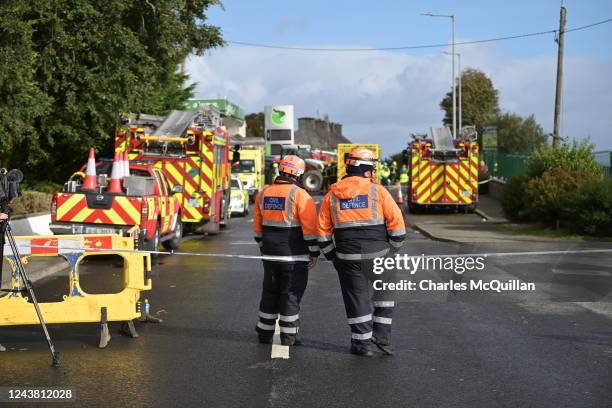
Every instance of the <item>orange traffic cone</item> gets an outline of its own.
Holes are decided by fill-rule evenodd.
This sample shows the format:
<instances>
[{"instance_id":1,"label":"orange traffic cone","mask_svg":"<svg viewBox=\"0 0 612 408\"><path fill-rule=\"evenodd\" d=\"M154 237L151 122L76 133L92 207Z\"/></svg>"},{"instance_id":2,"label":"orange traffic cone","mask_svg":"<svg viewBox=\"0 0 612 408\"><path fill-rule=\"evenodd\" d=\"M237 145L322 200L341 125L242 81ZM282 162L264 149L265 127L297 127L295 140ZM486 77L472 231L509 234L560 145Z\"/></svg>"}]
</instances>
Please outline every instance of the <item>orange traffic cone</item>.
<instances>
[{"instance_id":1,"label":"orange traffic cone","mask_svg":"<svg viewBox=\"0 0 612 408\"><path fill-rule=\"evenodd\" d=\"M95 156L93 146L90 150L86 171L86 175L81 189L88 190L95 190L98 186L96 173L96 169Z\"/></svg>"},{"instance_id":2,"label":"orange traffic cone","mask_svg":"<svg viewBox=\"0 0 612 408\"><path fill-rule=\"evenodd\" d=\"M122 193L121 181L122 175L122 168L121 153L115 153L110 182L108 187L107 192L112 193Z\"/></svg>"}]
</instances>

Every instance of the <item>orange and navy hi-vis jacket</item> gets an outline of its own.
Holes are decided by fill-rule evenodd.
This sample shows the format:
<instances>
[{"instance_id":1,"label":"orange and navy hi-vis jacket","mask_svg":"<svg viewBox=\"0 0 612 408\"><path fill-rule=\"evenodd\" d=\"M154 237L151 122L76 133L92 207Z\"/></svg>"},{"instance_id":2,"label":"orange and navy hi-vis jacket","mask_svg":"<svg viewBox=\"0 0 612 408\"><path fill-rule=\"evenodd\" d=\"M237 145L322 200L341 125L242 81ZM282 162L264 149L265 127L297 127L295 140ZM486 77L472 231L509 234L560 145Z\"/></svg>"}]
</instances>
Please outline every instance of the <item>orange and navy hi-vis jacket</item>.
<instances>
[{"instance_id":1,"label":"orange and navy hi-vis jacket","mask_svg":"<svg viewBox=\"0 0 612 408\"><path fill-rule=\"evenodd\" d=\"M278 261L292 262L309 260L309 256L318 257L320 252L317 243L317 216L315 202L306 191L294 184L291 179L279 176L273 184L263 189L257 196L255 201L254 224L253 228L256 240L261 248L262 254L281 257Z\"/></svg>"},{"instance_id":2,"label":"orange and navy hi-vis jacket","mask_svg":"<svg viewBox=\"0 0 612 408\"><path fill-rule=\"evenodd\" d=\"M332 185L322 203L319 216L318 239L321 250L328 260L336 258L348 261L356 261L384 256L391 250L396 251L401 247L406 235L404 220L401 211L388 191L382 186L373 182L367 178L355 176L349 176Z\"/></svg>"}]
</instances>

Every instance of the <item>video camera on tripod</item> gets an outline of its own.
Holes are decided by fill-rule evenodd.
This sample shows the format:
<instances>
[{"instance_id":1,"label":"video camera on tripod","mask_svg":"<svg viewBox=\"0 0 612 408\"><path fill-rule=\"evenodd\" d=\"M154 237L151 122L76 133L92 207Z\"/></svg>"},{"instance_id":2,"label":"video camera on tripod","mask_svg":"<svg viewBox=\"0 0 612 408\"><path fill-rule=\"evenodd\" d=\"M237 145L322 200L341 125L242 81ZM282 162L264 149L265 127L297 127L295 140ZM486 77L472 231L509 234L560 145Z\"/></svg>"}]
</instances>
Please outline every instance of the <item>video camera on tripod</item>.
<instances>
[{"instance_id":1,"label":"video camera on tripod","mask_svg":"<svg viewBox=\"0 0 612 408\"><path fill-rule=\"evenodd\" d=\"M5 212L10 210L8 207L11 201L20 195L20 184L23 179L23 173L17 169L8 170L4 168L0 168L0 211Z\"/></svg>"},{"instance_id":2,"label":"video camera on tripod","mask_svg":"<svg viewBox=\"0 0 612 408\"><path fill-rule=\"evenodd\" d=\"M10 204L12 200L19 196L20 192L20 183L23 179L23 173L19 170L15 169L8 171L4 168L0 168L0 213L8 214L9 218L0 221L0 282L2 274L2 263L4 255L5 238L13 254L14 264L24 287L18 291L8 290L9 293L18 293L22 292L27 293L32 302L39 320L52 356L52 366L59 366L59 353L55 349L45 323L30 280L27 274L15 240L11 230L10 221L10 217L11 211Z\"/></svg>"},{"instance_id":3,"label":"video camera on tripod","mask_svg":"<svg viewBox=\"0 0 612 408\"><path fill-rule=\"evenodd\" d=\"M0 214L5 214L10 217L11 211L10 204L12 200L18 197L20 193L20 183L23 179L23 174L20 170L16 169L8 171L4 168L0 168ZM8 219L5 223L4 220L0 219L0 282L2 275L2 263L6 229L7 227L3 224L8 224Z\"/></svg>"}]
</instances>

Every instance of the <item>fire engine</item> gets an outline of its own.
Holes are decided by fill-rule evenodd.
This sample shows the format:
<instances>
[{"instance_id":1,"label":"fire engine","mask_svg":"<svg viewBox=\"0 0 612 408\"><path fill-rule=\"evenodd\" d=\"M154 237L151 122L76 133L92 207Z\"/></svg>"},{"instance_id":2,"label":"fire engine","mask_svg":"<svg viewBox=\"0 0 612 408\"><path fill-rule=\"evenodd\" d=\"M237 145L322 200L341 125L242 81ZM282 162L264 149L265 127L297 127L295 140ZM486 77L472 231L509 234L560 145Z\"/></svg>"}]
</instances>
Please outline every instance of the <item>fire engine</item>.
<instances>
[{"instance_id":1,"label":"fire engine","mask_svg":"<svg viewBox=\"0 0 612 408\"><path fill-rule=\"evenodd\" d=\"M431 138L426 135L412 135L413 139L409 146L409 161L410 169L408 201L411 211L432 206L450 206L468 211L474 210L478 201L478 180L479 150L475 131L466 132L458 139L453 138L449 128L431 128Z\"/></svg>"},{"instance_id":2,"label":"fire engine","mask_svg":"<svg viewBox=\"0 0 612 408\"><path fill-rule=\"evenodd\" d=\"M130 160L152 164L163 172L175 191L182 207L182 220L188 230L217 234L220 226L224 225L229 216L230 188L230 137L222 123L219 108L213 104L200 104L195 111L172 111L159 126L148 116L131 119L127 124L116 131L115 138L115 151L128 153Z\"/></svg>"},{"instance_id":3,"label":"fire engine","mask_svg":"<svg viewBox=\"0 0 612 408\"><path fill-rule=\"evenodd\" d=\"M179 202L174 196L163 173L158 169L145 163L128 163L127 159L121 159L117 153L114 161L101 160L96 162L92 148L88 164L74 174L61 191L53 196L51 207L51 221L50 228L54 234L117 234L135 238L139 248L151 251L157 251L160 243L167 249L177 249L183 234L183 226L180 220L181 210Z\"/></svg>"}]
</instances>

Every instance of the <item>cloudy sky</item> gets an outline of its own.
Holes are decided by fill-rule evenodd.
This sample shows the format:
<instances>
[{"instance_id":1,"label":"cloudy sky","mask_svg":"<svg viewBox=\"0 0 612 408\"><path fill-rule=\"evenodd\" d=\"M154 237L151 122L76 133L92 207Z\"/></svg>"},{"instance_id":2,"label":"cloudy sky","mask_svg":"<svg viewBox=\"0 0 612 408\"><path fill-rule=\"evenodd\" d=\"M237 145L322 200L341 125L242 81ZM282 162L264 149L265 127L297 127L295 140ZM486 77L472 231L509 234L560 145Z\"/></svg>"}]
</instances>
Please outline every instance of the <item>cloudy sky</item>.
<instances>
[{"instance_id":1,"label":"cloudy sky","mask_svg":"<svg viewBox=\"0 0 612 408\"><path fill-rule=\"evenodd\" d=\"M262 111L267 104L294 104L297 117L329 115L330 119L344 124L344 134L355 142L381 142L385 152L392 153L404 149L410 132L424 132L431 126L440 126L443 115L438 105L451 83L451 58L441 53L446 48L394 51L341 52L278 50L230 44L226 47L210 51L204 56L191 58L187 65L188 72L197 84L196 97L226 97L244 107L247 112ZM215 7L209 14L210 22L221 27L226 40L276 45L324 48L371 48L450 43L450 19L419 16L423 12L456 14L456 42L551 30L558 27L560 1L549 0L523 1L389 1L336 0L299 2L224 0L224 10ZM542 36L483 44L458 46L463 66L476 68L488 73L499 92L501 109L525 115L534 114L547 132L552 131L556 66L556 46L553 33ZM566 47L562 135L578 138L590 137L599 149L612 149L612 22L589 29L566 34ZM565 0L568 11L568 28L577 27L612 17L612 0L590 1Z\"/></svg>"}]
</instances>

